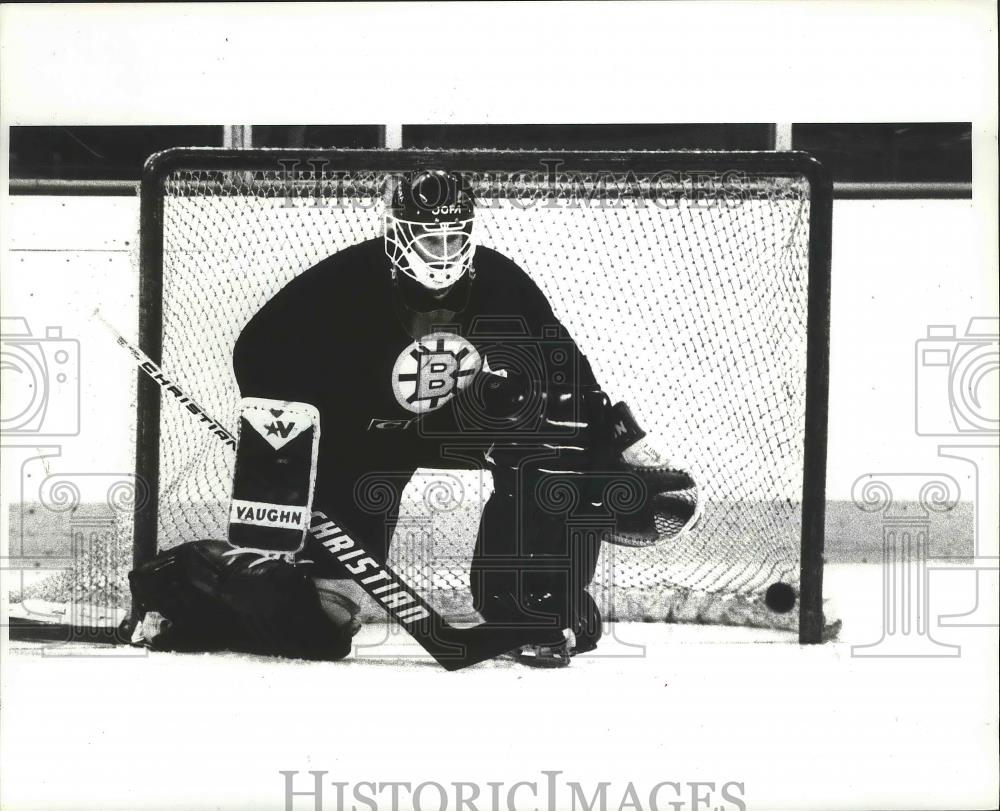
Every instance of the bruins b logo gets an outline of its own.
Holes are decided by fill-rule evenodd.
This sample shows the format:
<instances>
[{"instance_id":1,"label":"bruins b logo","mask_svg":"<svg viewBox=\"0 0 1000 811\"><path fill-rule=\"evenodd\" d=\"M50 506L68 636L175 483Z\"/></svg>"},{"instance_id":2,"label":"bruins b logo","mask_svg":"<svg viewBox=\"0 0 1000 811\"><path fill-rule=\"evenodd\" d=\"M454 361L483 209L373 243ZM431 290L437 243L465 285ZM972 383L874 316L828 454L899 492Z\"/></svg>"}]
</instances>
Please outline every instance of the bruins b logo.
<instances>
[{"instance_id":1,"label":"bruins b logo","mask_svg":"<svg viewBox=\"0 0 1000 811\"><path fill-rule=\"evenodd\" d=\"M466 339L450 333L433 333L411 344L403 350L395 362L392 373L393 390L399 404L412 413L420 414L437 409L469 384L482 365L479 353Z\"/></svg>"}]
</instances>

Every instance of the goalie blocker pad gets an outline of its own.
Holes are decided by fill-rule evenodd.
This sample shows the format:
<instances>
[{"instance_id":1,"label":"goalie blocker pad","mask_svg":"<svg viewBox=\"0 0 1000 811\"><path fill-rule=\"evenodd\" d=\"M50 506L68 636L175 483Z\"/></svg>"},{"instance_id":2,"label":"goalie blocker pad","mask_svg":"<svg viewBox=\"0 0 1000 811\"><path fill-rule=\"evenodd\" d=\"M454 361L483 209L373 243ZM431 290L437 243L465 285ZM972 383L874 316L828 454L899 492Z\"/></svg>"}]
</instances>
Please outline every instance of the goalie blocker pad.
<instances>
[{"instance_id":1,"label":"goalie blocker pad","mask_svg":"<svg viewBox=\"0 0 1000 811\"><path fill-rule=\"evenodd\" d=\"M303 548L311 517L311 509L315 485L320 431L318 410L310 404L261 398L243 398L239 429L228 533L229 543L235 547L270 553L296 554Z\"/></svg>"}]
</instances>

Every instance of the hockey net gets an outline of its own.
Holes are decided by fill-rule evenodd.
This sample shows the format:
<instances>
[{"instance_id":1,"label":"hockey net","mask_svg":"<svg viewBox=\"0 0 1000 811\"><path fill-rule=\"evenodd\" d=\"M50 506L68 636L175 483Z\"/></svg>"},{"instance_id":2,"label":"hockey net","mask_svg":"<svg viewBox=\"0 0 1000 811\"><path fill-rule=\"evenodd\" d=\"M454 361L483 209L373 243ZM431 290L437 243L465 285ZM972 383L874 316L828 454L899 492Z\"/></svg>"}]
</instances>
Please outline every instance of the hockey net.
<instances>
[{"instance_id":1,"label":"hockey net","mask_svg":"<svg viewBox=\"0 0 1000 811\"><path fill-rule=\"evenodd\" d=\"M477 196L476 240L513 260L536 281L613 401L625 400L643 427L691 469L700 485L705 515L679 542L641 549L605 546L591 590L610 619L683 620L798 628L799 612L775 613L763 599L769 585L787 582L802 596L819 583L802 583L802 556L822 540L805 530L803 493L820 492L804 509L822 509L822 476L808 473L809 442L825 442L825 415L806 415L810 378L825 374L825 354L809 348L810 332L826 328L810 322L810 295L829 296L825 289L810 290L825 255L811 218L819 192L804 160L759 161L743 156L649 153L655 160L630 159L628 168L588 157L577 170L568 152L554 165L531 153L492 155L479 170L475 157L406 153L377 164L377 153L323 152L308 159L283 153L220 153L217 167L203 150L165 163L144 197L144 305L162 325L162 368L225 426L235 427L239 399L230 354L242 327L282 286L315 263L344 248L381 234L386 182L395 171L422 164L462 170ZM481 510L492 489L488 472L421 469L405 489L388 562L446 614L465 614L469 607L468 572ZM155 547L166 548L186 540L225 536L234 455L175 402L164 396L153 432L159 470L137 472L157 477Z\"/></svg>"}]
</instances>

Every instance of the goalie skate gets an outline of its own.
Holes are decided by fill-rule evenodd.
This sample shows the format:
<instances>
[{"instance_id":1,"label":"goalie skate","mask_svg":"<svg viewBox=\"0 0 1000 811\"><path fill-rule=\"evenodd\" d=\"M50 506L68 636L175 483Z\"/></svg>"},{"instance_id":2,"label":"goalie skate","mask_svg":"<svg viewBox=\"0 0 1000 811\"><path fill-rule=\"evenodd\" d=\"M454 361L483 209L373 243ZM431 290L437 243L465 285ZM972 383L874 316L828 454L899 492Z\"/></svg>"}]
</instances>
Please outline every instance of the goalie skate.
<instances>
[{"instance_id":1,"label":"goalie skate","mask_svg":"<svg viewBox=\"0 0 1000 811\"><path fill-rule=\"evenodd\" d=\"M571 653L569 636L562 632L558 632L558 639L554 633L552 642L523 645L510 654L516 662L530 667L541 668L560 668L569 666Z\"/></svg>"}]
</instances>

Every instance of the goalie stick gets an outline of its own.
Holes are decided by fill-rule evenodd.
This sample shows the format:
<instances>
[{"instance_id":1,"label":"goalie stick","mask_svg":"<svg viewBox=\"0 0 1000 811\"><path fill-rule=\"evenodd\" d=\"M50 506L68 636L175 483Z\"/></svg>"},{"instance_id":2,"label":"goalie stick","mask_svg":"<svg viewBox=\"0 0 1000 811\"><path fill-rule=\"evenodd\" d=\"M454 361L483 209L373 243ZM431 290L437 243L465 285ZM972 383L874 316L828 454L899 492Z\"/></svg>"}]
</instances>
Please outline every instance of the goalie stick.
<instances>
[{"instance_id":1,"label":"goalie stick","mask_svg":"<svg viewBox=\"0 0 1000 811\"><path fill-rule=\"evenodd\" d=\"M488 622L466 628L457 628L448 624L434 608L399 577L388 564L379 562L368 554L365 546L319 510L314 510L309 532L329 552L343 564L348 576L398 623L446 670L453 671L478 663L551 635L554 628L520 627ZM118 344L132 356L140 369L188 410L218 441L235 450L238 444L234 435L213 417L151 358L123 335L96 310L93 315L106 326Z\"/></svg>"}]
</instances>

